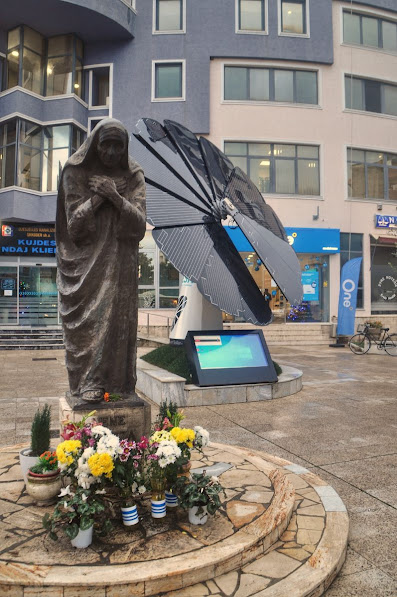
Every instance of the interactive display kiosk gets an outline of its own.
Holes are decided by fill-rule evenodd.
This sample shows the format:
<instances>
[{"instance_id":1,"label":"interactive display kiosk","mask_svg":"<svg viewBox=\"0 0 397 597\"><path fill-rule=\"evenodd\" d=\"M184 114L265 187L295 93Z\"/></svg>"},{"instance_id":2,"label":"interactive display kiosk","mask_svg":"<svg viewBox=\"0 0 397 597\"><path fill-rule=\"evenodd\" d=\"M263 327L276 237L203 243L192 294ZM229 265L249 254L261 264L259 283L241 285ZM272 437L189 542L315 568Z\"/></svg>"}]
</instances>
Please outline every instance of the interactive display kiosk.
<instances>
[{"instance_id":1,"label":"interactive display kiosk","mask_svg":"<svg viewBox=\"0 0 397 597\"><path fill-rule=\"evenodd\" d=\"M193 381L197 386L229 385L253 383L276 382L277 376L265 339L261 330L189 331L185 340L185 345L188 359L191 365Z\"/></svg>"}]
</instances>

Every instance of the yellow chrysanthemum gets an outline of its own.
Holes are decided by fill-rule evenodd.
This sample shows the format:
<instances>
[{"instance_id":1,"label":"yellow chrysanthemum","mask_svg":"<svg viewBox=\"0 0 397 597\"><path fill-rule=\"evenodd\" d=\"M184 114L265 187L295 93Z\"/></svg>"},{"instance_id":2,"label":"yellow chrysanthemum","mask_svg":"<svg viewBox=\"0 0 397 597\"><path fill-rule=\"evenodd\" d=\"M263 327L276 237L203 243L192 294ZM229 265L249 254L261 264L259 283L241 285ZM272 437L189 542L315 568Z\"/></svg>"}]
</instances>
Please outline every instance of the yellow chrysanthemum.
<instances>
[{"instance_id":1,"label":"yellow chrysanthemum","mask_svg":"<svg viewBox=\"0 0 397 597\"><path fill-rule=\"evenodd\" d=\"M70 464L73 462L73 458L70 454L76 454L82 445L80 440L66 440L58 445L56 449L56 455L59 462L63 464Z\"/></svg>"},{"instance_id":2,"label":"yellow chrysanthemum","mask_svg":"<svg viewBox=\"0 0 397 597\"><path fill-rule=\"evenodd\" d=\"M178 444L185 443L189 448L193 448L193 442L195 438L195 434L194 430L176 427L174 427L170 432L172 437Z\"/></svg>"},{"instance_id":3,"label":"yellow chrysanthemum","mask_svg":"<svg viewBox=\"0 0 397 597\"><path fill-rule=\"evenodd\" d=\"M107 453L102 453L100 454L96 453L88 459L88 465L93 476L99 477L103 475L110 479L112 475L112 471L114 468L114 463L112 457Z\"/></svg>"},{"instance_id":4,"label":"yellow chrysanthemum","mask_svg":"<svg viewBox=\"0 0 397 597\"><path fill-rule=\"evenodd\" d=\"M165 430L160 430L162 431L158 431L154 432L150 438L150 444L155 443L160 443L163 441L170 441L172 438L170 432L169 432Z\"/></svg>"}]
</instances>

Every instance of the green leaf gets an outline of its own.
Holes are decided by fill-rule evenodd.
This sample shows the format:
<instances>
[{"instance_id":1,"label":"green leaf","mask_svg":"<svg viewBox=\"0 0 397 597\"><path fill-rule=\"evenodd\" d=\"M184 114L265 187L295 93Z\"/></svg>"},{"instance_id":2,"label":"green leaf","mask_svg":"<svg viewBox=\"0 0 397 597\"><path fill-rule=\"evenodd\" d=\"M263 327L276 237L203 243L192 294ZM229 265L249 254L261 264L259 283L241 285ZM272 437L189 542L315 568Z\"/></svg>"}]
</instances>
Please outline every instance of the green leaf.
<instances>
[{"instance_id":1,"label":"green leaf","mask_svg":"<svg viewBox=\"0 0 397 597\"><path fill-rule=\"evenodd\" d=\"M85 516L81 518L80 525L80 529L83 530L88 530L93 524L93 519L86 516Z\"/></svg>"},{"instance_id":2,"label":"green leaf","mask_svg":"<svg viewBox=\"0 0 397 597\"><path fill-rule=\"evenodd\" d=\"M58 537L56 533L52 531L49 533L49 537L54 541L57 541L58 539Z\"/></svg>"},{"instance_id":3,"label":"green leaf","mask_svg":"<svg viewBox=\"0 0 397 597\"><path fill-rule=\"evenodd\" d=\"M73 524L70 524L65 527L64 528L65 533L69 539L73 539L77 536L79 529L78 525L75 523L71 523Z\"/></svg>"}]
</instances>

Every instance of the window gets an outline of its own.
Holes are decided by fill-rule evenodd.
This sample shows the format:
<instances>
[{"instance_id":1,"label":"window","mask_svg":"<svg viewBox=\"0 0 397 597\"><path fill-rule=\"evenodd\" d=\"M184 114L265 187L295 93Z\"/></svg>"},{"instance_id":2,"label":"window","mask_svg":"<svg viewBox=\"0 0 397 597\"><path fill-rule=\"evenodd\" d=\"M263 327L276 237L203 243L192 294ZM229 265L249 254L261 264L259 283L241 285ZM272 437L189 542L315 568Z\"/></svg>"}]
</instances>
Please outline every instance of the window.
<instances>
[{"instance_id":1,"label":"window","mask_svg":"<svg viewBox=\"0 0 397 597\"><path fill-rule=\"evenodd\" d=\"M304 71L266 68L231 66L225 66L224 73L224 100L256 101L273 101L311 104L318 104L317 73L313 71Z\"/></svg>"},{"instance_id":2,"label":"window","mask_svg":"<svg viewBox=\"0 0 397 597\"><path fill-rule=\"evenodd\" d=\"M154 19L155 23L154 32L182 32L184 29L184 22L185 0L154 0Z\"/></svg>"},{"instance_id":3,"label":"window","mask_svg":"<svg viewBox=\"0 0 397 597\"><path fill-rule=\"evenodd\" d=\"M83 140L83 132L76 127L68 124L44 127L23 119L15 119L0 126L0 188L16 185L25 188L41 192L57 191L62 168L68 158L81 144Z\"/></svg>"},{"instance_id":4,"label":"window","mask_svg":"<svg viewBox=\"0 0 397 597\"><path fill-rule=\"evenodd\" d=\"M266 9L265 0L237 0L238 22L238 31L258 33L259 32L265 32L266 28Z\"/></svg>"},{"instance_id":5,"label":"window","mask_svg":"<svg viewBox=\"0 0 397 597\"><path fill-rule=\"evenodd\" d=\"M292 194L301 195L313 195L318 196L320 192L319 169L319 150L318 146L265 143L226 142L224 150L236 167L240 167L253 181L262 193Z\"/></svg>"},{"instance_id":6,"label":"window","mask_svg":"<svg viewBox=\"0 0 397 597\"><path fill-rule=\"evenodd\" d=\"M281 32L283 33L295 35L302 35L307 34L306 0L289 0L291 1L281 0Z\"/></svg>"},{"instance_id":7,"label":"window","mask_svg":"<svg viewBox=\"0 0 397 597\"><path fill-rule=\"evenodd\" d=\"M7 68L6 79L6 88L9 89L15 86L19 86L41 95L51 96L74 93L80 97L82 96L82 66L83 44L75 35L66 35L58 36L45 40L43 36L26 26L22 26L12 30L8 34ZM47 40L47 52L45 50Z\"/></svg>"},{"instance_id":8,"label":"window","mask_svg":"<svg viewBox=\"0 0 397 597\"><path fill-rule=\"evenodd\" d=\"M0 188L11 186L15 185L15 168L16 146L16 119L7 123L0 125Z\"/></svg>"},{"instance_id":9,"label":"window","mask_svg":"<svg viewBox=\"0 0 397 597\"><path fill-rule=\"evenodd\" d=\"M345 263L351 259L359 257L363 257L363 235L355 233L344 233L340 232L340 266L341 270ZM363 300L363 262L361 262L360 274L359 276L357 296L357 308L363 308L364 305Z\"/></svg>"},{"instance_id":10,"label":"window","mask_svg":"<svg viewBox=\"0 0 397 597\"><path fill-rule=\"evenodd\" d=\"M153 75L154 78L153 85L154 94L151 100L184 100L184 93L185 65L184 61L167 61L163 62L154 62Z\"/></svg>"},{"instance_id":11,"label":"window","mask_svg":"<svg viewBox=\"0 0 397 597\"><path fill-rule=\"evenodd\" d=\"M110 66L103 66L101 67L96 67L89 70L89 107L101 107L99 108L109 107L110 103Z\"/></svg>"},{"instance_id":12,"label":"window","mask_svg":"<svg viewBox=\"0 0 397 597\"><path fill-rule=\"evenodd\" d=\"M392 52L397 52L397 23L376 17L349 11L343 11L343 39L345 43L361 45L368 47L377 48Z\"/></svg>"},{"instance_id":13,"label":"window","mask_svg":"<svg viewBox=\"0 0 397 597\"><path fill-rule=\"evenodd\" d=\"M346 108L360 110L397 116L397 85L384 82L377 81L370 79L364 79L347 75L345 77L345 94Z\"/></svg>"},{"instance_id":14,"label":"window","mask_svg":"<svg viewBox=\"0 0 397 597\"><path fill-rule=\"evenodd\" d=\"M18 85L35 93L42 94L43 90L43 72L44 50L44 38L38 33L28 27L19 27L10 31L8 35L7 68L7 89Z\"/></svg>"},{"instance_id":15,"label":"window","mask_svg":"<svg viewBox=\"0 0 397 597\"><path fill-rule=\"evenodd\" d=\"M348 170L348 196L352 198L370 199L379 200L397 200L397 154L388 153L376 151L370 151L352 148L348 148L347 156Z\"/></svg>"}]
</instances>

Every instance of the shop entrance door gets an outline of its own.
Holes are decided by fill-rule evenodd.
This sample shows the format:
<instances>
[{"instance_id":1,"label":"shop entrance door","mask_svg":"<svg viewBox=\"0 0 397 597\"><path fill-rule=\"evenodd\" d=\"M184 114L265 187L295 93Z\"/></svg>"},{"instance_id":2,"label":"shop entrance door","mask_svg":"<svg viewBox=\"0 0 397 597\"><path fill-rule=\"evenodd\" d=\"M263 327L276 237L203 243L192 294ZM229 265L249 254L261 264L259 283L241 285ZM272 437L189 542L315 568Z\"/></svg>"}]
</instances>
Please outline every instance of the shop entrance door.
<instances>
[{"instance_id":1,"label":"shop entrance door","mask_svg":"<svg viewBox=\"0 0 397 597\"><path fill-rule=\"evenodd\" d=\"M17 325L17 290L18 286L17 281L17 267L13 266L0 266L0 325Z\"/></svg>"},{"instance_id":2,"label":"shop entrance door","mask_svg":"<svg viewBox=\"0 0 397 597\"><path fill-rule=\"evenodd\" d=\"M45 326L58 324L58 296L56 284L56 268L54 267L20 265L19 270L19 325Z\"/></svg>"}]
</instances>

